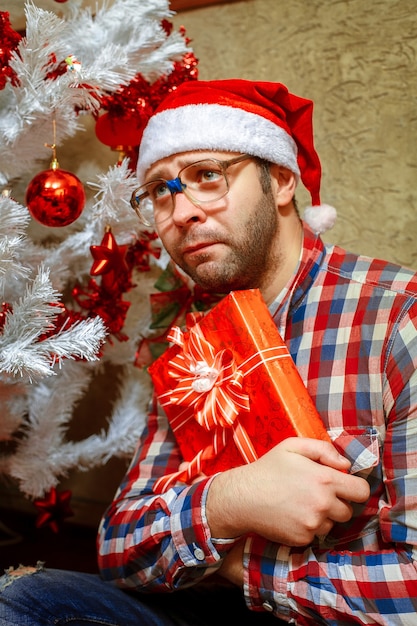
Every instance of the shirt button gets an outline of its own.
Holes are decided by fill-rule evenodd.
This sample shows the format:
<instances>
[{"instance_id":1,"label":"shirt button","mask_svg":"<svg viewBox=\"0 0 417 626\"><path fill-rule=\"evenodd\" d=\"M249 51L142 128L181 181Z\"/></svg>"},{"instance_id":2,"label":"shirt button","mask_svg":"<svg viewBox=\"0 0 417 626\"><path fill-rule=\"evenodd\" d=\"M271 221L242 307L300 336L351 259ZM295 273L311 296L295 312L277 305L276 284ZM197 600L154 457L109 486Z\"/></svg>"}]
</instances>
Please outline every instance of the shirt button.
<instances>
[{"instance_id":1,"label":"shirt button","mask_svg":"<svg viewBox=\"0 0 417 626\"><path fill-rule=\"evenodd\" d=\"M264 601L262 605L265 610L265 611L269 612L273 612L273 607L268 601Z\"/></svg>"},{"instance_id":2,"label":"shirt button","mask_svg":"<svg viewBox=\"0 0 417 626\"><path fill-rule=\"evenodd\" d=\"M203 550L202 549L197 547L197 548L194 549L194 555L197 560L202 561L205 559L205 555Z\"/></svg>"}]
</instances>

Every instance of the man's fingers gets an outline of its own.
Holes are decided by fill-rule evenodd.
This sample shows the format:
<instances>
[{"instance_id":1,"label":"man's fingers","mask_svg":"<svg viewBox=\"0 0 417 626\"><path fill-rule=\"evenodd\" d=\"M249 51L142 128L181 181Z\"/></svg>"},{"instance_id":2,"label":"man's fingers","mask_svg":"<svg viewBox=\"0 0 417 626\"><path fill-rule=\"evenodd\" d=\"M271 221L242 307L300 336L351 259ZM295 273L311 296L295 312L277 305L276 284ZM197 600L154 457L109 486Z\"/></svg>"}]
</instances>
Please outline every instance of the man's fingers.
<instances>
[{"instance_id":1,"label":"man's fingers","mask_svg":"<svg viewBox=\"0 0 417 626\"><path fill-rule=\"evenodd\" d=\"M340 475L333 477L333 481L336 481L336 493L338 497L343 500L358 503L364 502L369 498L370 490L368 483L363 478L348 474L346 470L350 467L350 463L346 458L341 455L331 443L323 441L299 437L301 438L292 438L285 440L288 444L288 450L295 452L323 465L340 471Z\"/></svg>"},{"instance_id":2,"label":"man's fingers","mask_svg":"<svg viewBox=\"0 0 417 626\"><path fill-rule=\"evenodd\" d=\"M300 438L291 438L287 439L283 442L286 446L288 450L304 456L324 465L343 471L349 469L350 463L346 458L342 456L330 442L308 438L298 437Z\"/></svg>"},{"instance_id":3,"label":"man's fingers","mask_svg":"<svg viewBox=\"0 0 417 626\"><path fill-rule=\"evenodd\" d=\"M337 493L338 497L352 502L359 503L365 502L370 497L370 487L366 480L358 476L345 474L341 477L340 484L337 489Z\"/></svg>"}]
</instances>

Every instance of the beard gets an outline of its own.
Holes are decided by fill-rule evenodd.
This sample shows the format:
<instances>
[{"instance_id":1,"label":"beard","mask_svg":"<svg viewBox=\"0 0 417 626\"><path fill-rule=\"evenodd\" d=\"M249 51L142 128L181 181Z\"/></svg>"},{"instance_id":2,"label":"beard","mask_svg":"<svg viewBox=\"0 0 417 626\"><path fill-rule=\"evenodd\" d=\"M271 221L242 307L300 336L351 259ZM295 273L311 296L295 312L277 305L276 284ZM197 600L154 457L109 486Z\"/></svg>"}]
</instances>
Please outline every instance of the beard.
<instances>
[{"instance_id":1,"label":"beard","mask_svg":"<svg viewBox=\"0 0 417 626\"><path fill-rule=\"evenodd\" d=\"M210 255L202 253L198 260L199 264L190 266L183 260L177 260L173 257L177 264L191 277L193 281L206 290L218 293L227 293L232 290L260 288L265 284L269 276L276 272L279 259L274 251L274 244L277 239L279 224L275 202L271 194L267 193L263 195L246 221L240 225L234 233L226 238L222 237L221 241L227 248L227 253L220 262L211 260ZM204 234L204 240L219 241L218 234L214 232Z\"/></svg>"}]
</instances>

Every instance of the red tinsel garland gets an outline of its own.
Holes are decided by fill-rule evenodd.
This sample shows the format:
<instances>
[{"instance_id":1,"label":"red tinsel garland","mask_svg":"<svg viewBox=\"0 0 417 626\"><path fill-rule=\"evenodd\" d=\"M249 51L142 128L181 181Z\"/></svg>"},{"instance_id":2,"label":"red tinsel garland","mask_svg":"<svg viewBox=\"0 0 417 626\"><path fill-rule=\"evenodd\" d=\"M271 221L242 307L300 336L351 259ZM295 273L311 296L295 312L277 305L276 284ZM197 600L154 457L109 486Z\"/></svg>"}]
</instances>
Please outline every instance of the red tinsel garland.
<instances>
[{"instance_id":1,"label":"red tinsel garland","mask_svg":"<svg viewBox=\"0 0 417 626\"><path fill-rule=\"evenodd\" d=\"M174 63L173 71L152 83L148 81L139 73L126 85L121 87L115 92L100 97L100 113L96 121L96 134L99 141L113 149L128 154L130 161L130 167L133 171L136 167L137 150L132 150L139 145L144 127L154 111L166 96L180 84L185 81L198 79L198 61L193 52L189 51L185 53L182 59ZM163 20L162 25L167 35L172 31L172 23L167 20ZM185 36L185 31L183 27L180 31L188 44L189 40Z\"/></svg>"},{"instance_id":2,"label":"red tinsel garland","mask_svg":"<svg viewBox=\"0 0 417 626\"><path fill-rule=\"evenodd\" d=\"M9 13L4 11L0 11L0 90L3 90L8 80L15 86L19 83L16 74L9 65L10 60L13 52L18 46L22 36L11 27L9 17Z\"/></svg>"},{"instance_id":3,"label":"red tinsel garland","mask_svg":"<svg viewBox=\"0 0 417 626\"><path fill-rule=\"evenodd\" d=\"M161 250L153 244L158 236L154 233L144 232L139 240L127 247L118 245L109 228L104 235L100 245L91 247L91 252L94 260L90 272L91 276L102 276L100 285L93 277L86 286L78 285L73 288L72 295L81 309L88 312L85 317L92 317L98 315L102 318L111 335L121 341L129 339L122 331L129 308L131 303L124 300L124 295L133 287L132 276L134 269L141 271L150 271L150 255L159 258Z\"/></svg>"}]
</instances>

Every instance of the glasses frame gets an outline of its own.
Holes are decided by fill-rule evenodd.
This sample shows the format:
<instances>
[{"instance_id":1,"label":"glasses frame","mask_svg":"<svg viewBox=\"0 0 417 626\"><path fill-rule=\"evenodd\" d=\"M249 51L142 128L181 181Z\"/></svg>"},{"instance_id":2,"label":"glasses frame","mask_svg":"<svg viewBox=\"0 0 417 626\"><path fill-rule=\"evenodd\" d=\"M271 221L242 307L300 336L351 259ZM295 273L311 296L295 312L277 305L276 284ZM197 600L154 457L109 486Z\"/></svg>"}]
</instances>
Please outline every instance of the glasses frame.
<instances>
[{"instance_id":1,"label":"glasses frame","mask_svg":"<svg viewBox=\"0 0 417 626\"><path fill-rule=\"evenodd\" d=\"M131 195L130 204L132 208L135 212L142 224L148 227L154 226L142 213L139 205L136 199L140 190L150 184L160 182L165 183L171 195L172 201L172 214L175 209L175 198L178 193L183 193L196 207L206 203L215 202L227 195L230 189L229 180L227 174L227 170L233 165L256 157L245 153L236 157L226 160L220 160L215 158L209 157L188 164L179 170L177 177L170 179L159 178L151 180L135 189ZM187 189L185 184L181 182L181 173L186 169L208 161L212 161L219 167L226 183L226 191L220 196L214 200L196 200Z\"/></svg>"}]
</instances>

